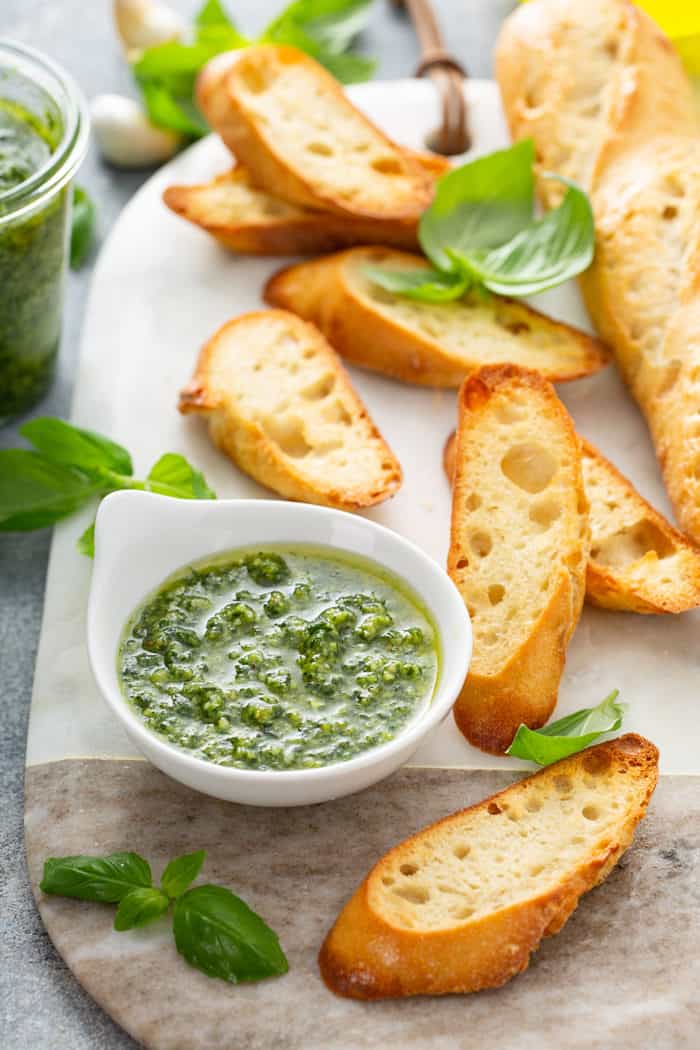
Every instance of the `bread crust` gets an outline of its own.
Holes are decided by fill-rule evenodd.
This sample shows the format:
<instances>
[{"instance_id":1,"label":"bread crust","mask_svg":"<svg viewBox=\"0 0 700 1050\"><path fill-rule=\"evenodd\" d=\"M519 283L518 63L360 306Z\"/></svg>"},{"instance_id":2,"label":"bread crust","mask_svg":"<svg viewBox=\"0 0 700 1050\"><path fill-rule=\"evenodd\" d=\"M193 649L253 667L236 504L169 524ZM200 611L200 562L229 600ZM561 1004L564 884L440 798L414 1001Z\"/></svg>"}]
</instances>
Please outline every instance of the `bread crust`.
<instances>
[{"instance_id":1,"label":"bread crust","mask_svg":"<svg viewBox=\"0 0 700 1050\"><path fill-rule=\"evenodd\" d=\"M561 172L579 181L591 195L596 221L597 245L594 263L581 280L586 305L599 332L612 347L623 376L647 419L671 502L682 529L700 541L700 429L696 407L700 400L700 131L691 87L675 48L646 14L625 0L593 0L583 7L572 0L535 0L507 20L498 43L496 64L504 105L513 138L534 137L540 167ZM558 190L553 182L540 182L544 203L554 203ZM576 104L577 98L589 101L588 117Z\"/></svg>"},{"instance_id":2,"label":"bread crust","mask_svg":"<svg viewBox=\"0 0 700 1050\"><path fill-rule=\"evenodd\" d=\"M700 548L691 540L672 526L664 517L643 498L628 479L588 441L581 438L584 485L590 506L591 528L591 550L586 573L586 600L593 605L611 610L644 614L677 614L700 606ZM650 545L646 554L631 567L615 568L596 557L596 543L608 539L602 532L599 536L594 524L599 514L603 516L611 513L604 503L596 507L596 496L585 483L586 460L593 461L606 476L606 480L620 503L629 502L635 509L634 526L649 536ZM453 484L456 459L456 435L453 431L446 441L443 452L443 466L449 485ZM659 566L659 557L655 548L662 548L661 558L665 560L666 572L672 579L672 586L659 586L652 573Z\"/></svg>"},{"instance_id":3,"label":"bread crust","mask_svg":"<svg viewBox=\"0 0 700 1050\"><path fill-rule=\"evenodd\" d=\"M371 419L340 361L318 331L295 316L281 311L255 311L236 318L221 327L201 350L192 381L180 393L179 412L201 414L207 419L211 438L243 471L265 486L288 498L348 510L358 510L384 501L398 490L402 481L401 466ZM302 343L312 346L316 354L323 357L325 370L335 376L335 393L342 397L350 429L359 431L363 442L374 449L377 468L373 474L366 472L353 483L341 487L334 479L332 470L326 471L321 482L304 471L303 458L297 462L287 454L259 419L239 408L234 390L222 389L221 382L214 377L214 366L229 336L254 339L256 325L279 321ZM271 411L279 392L271 391Z\"/></svg>"},{"instance_id":4,"label":"bread crust","mask_svg":"<svg viewBox=\"0 0 700 1050\"><path fill-rule=\"evenodd\" d=\"M648 741L631 733L615 740L600 744L551 766L481 802L419 831L380 859L342 911L323 943L319 957L321 976L330 990L341 996L369 1000L412 995L464 993L500 986L528 967L529 958L544 937L558 933L576 907L581 896L604 879L630 844L637 824L643 818L658 777L658 750ZM613 834L602 835L586 860L544 893L443 930L419 931L400 927L379 914L372 904L373 890L394 860L427 833L458 823L469 814L509 800L533 781L565 775L575 779L606 767L622 779L637 778L641 788L638 802L626 807Z\"/></svg>"},{"instance_id":5,"label":"bread crust","mask_svg":"<svg viewBox=\"0 0 700 1050\"><path fill-rule=\"evenodd\" d=\"M548 568L548 597L525 639L517 644L497 672L480 673L475 659L453 710L456 726L473 745L492 754L504 754L521 723L537 729L547 721L555 706L568 643L580 616L585 592L585 574L589 553L588 508L581 475L579 442L570 417L549 383L541 375L510 366L484 368L465 381L459 394L456 465L452 507L451 534L447 571L466 600L474 555L467 545L470 495L474 487L473 468L469 455L472 433L496 424L487 416L492 400L509 401L515 392L525 392L536 415L545 415L554 422L569 459L570 487L559 514L566 523L566 546L552 550ZM475 655L479 642L475 635Z\"/></svg>"},{"instance_id":6,"label":"bread crust","mask_svg":"<svg viewBox=\"0 0 700 1050\"><path fill-rule=\"evenodd\" d=\"M340 215L385 220L417 221L430 202L432 191L432 178L411 156L403 151L361 114L348 100L338 82L313 59L292 47L272 45L260 45L243 50L236 61L226 67L216 66L213 72L204 70L197 87L197 99L209 122L243 165L249 169L258 185L275 195L301 206L333 212ZM396 169L393 177L400 175L404 184L400 187L387 176L386 193L378 200L371 194L344 199L331 183L311 176L301 163L292 165L278 148L272 132L256 116L246 103L245 91L241 89L243 78L267 76L274 67L303 66L314 77L319 91L335 105L339 122L344 114L352 113L376 142L380 143ZM342 165L342 153L337 162Z\"/></svg>"},{"instance_id":7,"label":"bread crust","mask_svg":"<svg viewBox=\"0 0 700 1050\"><path fill-rule=\"evenodd\" d=\"M377 303L353 286L352 275L366 265L405 266L424 265L423 258L385 248L358 247L333 256L285 268L266 282L264 299L272 305L289 309L317 325L340 354L352 363L412 384L436 387L457 388L466 376L487 362L479 358L476 344L472 361L453 352L439 339L385 314ZM519 327L561 334L561 339L581 352L566 360L558 359L554 350L540 350L541 373L552 381L567 381L595 373L608 363L608 352L601 342L574 328L546 317L524 303L502 297L493 297L499 308L508 314L509 331L517 333ZM463 324L468 331L469 318L466 308Z\"/></svg>"},{"instance_id":8,"label":"bread crust","mask_svg":"<svg viewBox=\"0 0 700 1050\"><path fill-rule=\"evenodd\" d=\"M264 256L285 256L321 254L360 244L390 245L408 249L418 249L417 226L415 222L398 222L355 219L292 205L255 187L248 171L239 165L230 171L219 175L205 184L169 186L163 193L163 201L172 211L208 232L224 247L237 253ZM444 159L426 154L412 154L421 166L436 179L450 167Z\"/></svg>"}]
</instances>

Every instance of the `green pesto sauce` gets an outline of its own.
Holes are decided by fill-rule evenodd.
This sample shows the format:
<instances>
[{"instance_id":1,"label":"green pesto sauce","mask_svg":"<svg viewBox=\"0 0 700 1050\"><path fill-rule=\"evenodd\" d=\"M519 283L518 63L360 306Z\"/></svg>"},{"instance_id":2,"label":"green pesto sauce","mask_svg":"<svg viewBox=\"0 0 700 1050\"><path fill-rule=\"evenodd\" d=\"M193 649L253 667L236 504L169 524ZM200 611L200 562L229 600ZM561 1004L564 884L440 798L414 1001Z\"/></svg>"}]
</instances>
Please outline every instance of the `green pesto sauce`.
<instances>
[{"instance_id":1,"label":"green pesto sauce","mask_svg":"<svg viewBox=\"0 0 700 1050\"><path fill-rule=\"evenodd\" d=\"M9 217L18 205L16 199L3 201L3 196L19 186L47 163L60 136L55 120L43 124L32 114L15 104L0 98L0 423L30 408L43 394L51 382L59 339L68 214L68 193L64 188L41 208L15 220Z\"/></svg>"},{"instance_id":2,"label":"green pesto sauce","mask_svg":"<svg viewBox=\"0 0 700 1050\"><path fill-rule=\"evenodd\" d=\"M438 648L435 630L426 611L405 586L370 562L303 546L232 552L215 560L194 565L171 578L145 601L128 622L117 655L121 689L151 729L194 755L220 765L259 770L287 770L319 767L345 760L388 741L432 698L438 674Z\"/></svg>"},{"instance_id":3,"label":"green pesto sauce","mask_svg":"<svg viewBox=\"0 0 700 1050\"><path fill-rule=\"evenodd\" d=\"M39 170L48 161L53 149L31 115L17 106L8 102L1 102L0 107L0 193L15 187Z\"/></svg>"}]
</instances>

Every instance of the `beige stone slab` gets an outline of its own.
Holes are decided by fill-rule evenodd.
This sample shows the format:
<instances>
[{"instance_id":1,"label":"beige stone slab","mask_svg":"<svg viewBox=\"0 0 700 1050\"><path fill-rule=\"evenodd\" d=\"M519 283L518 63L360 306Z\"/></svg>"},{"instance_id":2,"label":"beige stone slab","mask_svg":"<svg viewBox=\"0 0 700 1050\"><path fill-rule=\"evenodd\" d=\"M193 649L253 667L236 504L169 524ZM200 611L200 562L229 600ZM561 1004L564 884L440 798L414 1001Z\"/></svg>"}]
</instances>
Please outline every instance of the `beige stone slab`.
<instances>
[{"instance_id":1,"label":"beige stone slab","mask_svg":"<svg viewBox=\"0 0 700 1050\"><path fill-rule=\"evenodd\" d=\"M286 811L240 807L206 798L173 782L144 762L107 760L67 760L27 770L26 842L31 877L43 920L56 947L80 982L116 1021L151 1050L363 1050L395 1047L404 1050L591 1050L655 1048L659 1050L695 1050L700 1044L700 778L664 776L634 844L605 884L588 894L561 933L535 953L529 970L500 990L473 995L365 1004L338 999L325 989L317 973L316 952L333 917L376 858L392 844L432 820L497 791L512 779L511 773L410 768L363 794L319 806ZM290 973L283 978L236 987L206 977L188 967L176 953L165 921L145 930L119 934L112 931L113 908L43 896L36 890L45 856L132 849L148 857L157 876L170 856L200 848L209 851L202 878L231 886L277 930L290 960Z\"/></svg>"}]
</instances>

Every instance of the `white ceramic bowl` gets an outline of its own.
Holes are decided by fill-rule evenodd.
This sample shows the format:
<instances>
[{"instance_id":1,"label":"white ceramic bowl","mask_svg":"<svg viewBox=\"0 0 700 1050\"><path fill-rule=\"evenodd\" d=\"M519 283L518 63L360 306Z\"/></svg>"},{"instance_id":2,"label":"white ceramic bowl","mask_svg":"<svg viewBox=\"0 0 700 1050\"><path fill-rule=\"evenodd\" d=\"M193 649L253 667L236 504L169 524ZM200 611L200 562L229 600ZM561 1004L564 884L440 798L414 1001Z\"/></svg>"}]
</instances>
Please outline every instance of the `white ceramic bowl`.
<instances>
[{"instance_id":1,"label":"white ceramic bowl","mask_svg":"<svg viewBox=\"0 0 700 1050\"><path fill-rule=\"evenodd\" d=\"M397 534L363 517L315 506L269 500L187 501L127 490L110 495L100 504L95 529L95 559L87 616L88 648L93 672L103 696L139 750L163 772L190 787L222 799L254 805L287 806L321 802L358 791L391 774L410 757L424 737L448 715L466 677L471 654L472 636L470 621L462 599L446 573L421 550ZM173 572L193 561L240 547L269 543L308 544L333 548L371 559L406 581L424 602L437 627L441 652L440 676L433 699L391 741L343 762L315 769L292 771L261 771L222 767L186 753L149 729L121 694L117 671L117 650L125 623L137 606Z\"/></svg>"}]
</instances>

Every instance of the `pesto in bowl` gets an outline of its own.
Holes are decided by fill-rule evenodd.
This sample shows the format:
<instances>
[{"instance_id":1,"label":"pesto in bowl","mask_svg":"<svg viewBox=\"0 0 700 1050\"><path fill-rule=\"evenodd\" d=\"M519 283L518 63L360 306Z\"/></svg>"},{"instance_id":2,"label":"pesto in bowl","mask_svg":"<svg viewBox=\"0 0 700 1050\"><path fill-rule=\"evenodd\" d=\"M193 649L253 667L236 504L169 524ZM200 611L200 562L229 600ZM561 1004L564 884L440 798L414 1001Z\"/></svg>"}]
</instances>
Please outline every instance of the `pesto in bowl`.
<instances>
[{"instance_id":1,"label":"pesto in bowl","mask_svg":"<svg viewBox=\"0 0 700 1050\"><path fill-rule=\"evenodd\" d=\"M121 691L150 729L196 757L221 765L260 771L311 769L345 761L391 740L430 703L438 680L438 647L435 626L419 599L403 582L368 560L325 548L267 546L236 551L192 565L174 575L146 599L129 620L119 646L118 669Z\"/></svg>"}]
</instances>

